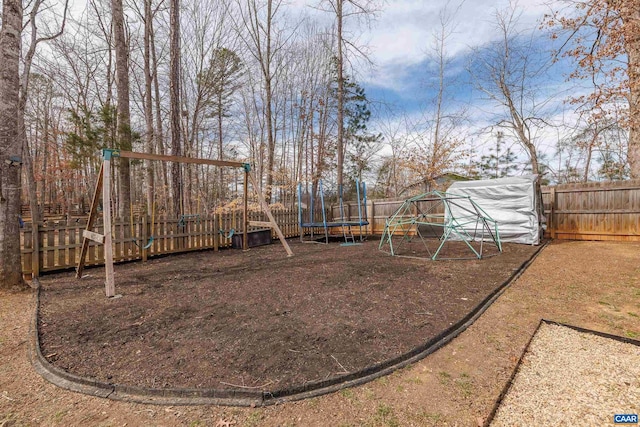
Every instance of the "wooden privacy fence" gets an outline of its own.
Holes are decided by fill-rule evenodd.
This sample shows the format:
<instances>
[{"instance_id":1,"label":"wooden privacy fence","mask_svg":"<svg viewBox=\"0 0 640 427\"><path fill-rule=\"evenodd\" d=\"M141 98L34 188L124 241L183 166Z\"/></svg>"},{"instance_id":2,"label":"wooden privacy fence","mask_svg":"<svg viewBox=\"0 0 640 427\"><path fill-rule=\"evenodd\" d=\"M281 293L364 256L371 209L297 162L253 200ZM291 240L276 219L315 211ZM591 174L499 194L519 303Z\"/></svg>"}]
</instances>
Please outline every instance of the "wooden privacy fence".
<instances>
[{"instance_id":1,"label":"wooden privacy fence","mask_svg":"<svg viewBox=\"0 0 640 427\"><path fill-rule=\"evenodd\" d=\"M597 240L640 241L640 179L623 181L567 184L550 187L543 187L543 200L548 223L547 233L551 238L574 240Z\"/></svg>"},{"instance_id":2,"label":"wooden privacy fence","mask_svg":"<svg viewBox=\"0 0 640 427\"><path fill-rule=\"evenodd\" d=\"M627 181L571 184L543 188L543 199L548 223L547 236L558 239L640 241L640 179ZM148 243L149 236L146 230L151 230L154 239L147 252L148 256L185 252L196 250L222 248L231 246L230 230L242 231L242 212L231 212L209 217L189 217L182 226L179 219L167 219L157 220L152 230L150 222L144 217L133 224L133 232L129 221L116 221L114 225L114 261L138 260L142 258L142 247ZM86 219L73 219L71 223L61 221L56 224L38 226L40 246L33 248L33 229L28 221L21 230L22 264L24 274L30 274L35 270L46 272L76 267L82 243L82 232L86 224ZM403 200L369 200L362 210L370 224L363 227L363 234L382 235L386 220L403 202ZM272 211L286 238L299 236L297 210ZM86 265L98 265L104 262L103 246L91 242ZM345 220L358 221L358 207L356 202L344 202ZM329 220L341 217L339 205L329 208ZM266 221L265 215L261 212L250 212L250 221ZM359 227L353 227L354 234L359 234ZM98 233L103 232L99 224L96 228ZM137 239L135 244L133 238L124 236L133 236Z\"/></svg>"},{"instance_id":3,"label":"wooden privacy fence","mask_svg":"<svg viewBox=\"0 0 640 427\"><path fill-rule=\"evenodd\" d=\"M166 254L178 253L206 249L214 249L230 247L232 242L231 229L238 233L242 232L242 212L235 211L208 217L194 215L184 219L157 219L152 227L148 218L142 217L132 223L128 220L116 220L113 225L114 238L113 242L114 262L143 259L143 246L149 243L150 235L154 238L146 252L149 257ZM23 274L30 275L35 271L39 273L73 268L77 265L83 241L82 233L86 225L86 218L71 220L71 224L63 221L38 226L39 240L39 248L33 248L33 225L27 221L21 231L21 249ZM297 210L281 210L272 212L285 237L299 237ZM104 246L90 242L85 266L104 264ZM249 221L267 221L266 215L262 212L249 212ZM95 228L97 233L103 233L102 224L98 223ZM259 228L249 227L250 231Z\"/></svg>"}]
</instances>

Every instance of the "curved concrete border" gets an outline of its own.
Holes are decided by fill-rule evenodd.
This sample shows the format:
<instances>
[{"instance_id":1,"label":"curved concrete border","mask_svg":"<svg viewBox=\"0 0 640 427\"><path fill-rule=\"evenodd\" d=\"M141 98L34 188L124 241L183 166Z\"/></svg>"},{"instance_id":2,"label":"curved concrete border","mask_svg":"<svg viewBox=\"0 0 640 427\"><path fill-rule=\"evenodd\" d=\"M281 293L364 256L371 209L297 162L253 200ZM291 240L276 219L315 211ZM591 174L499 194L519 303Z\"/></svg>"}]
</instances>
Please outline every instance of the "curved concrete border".
<instances>
[{"instance_id":1,"label":"curved concrete border","mask_svg":"<svg viewBox=\"0 0 640 427\"><path fill-rule=\"evenodd\" d=\"M40 283L35 279L36 305L31 327L30 356L34 368L43 378L62 388L90 395L124 401L165 405L217 405L258 407L313 397L366 383L417 362L442 347L468 328L526 269L546 246L550 242L545 242L529 259L521 264L506 281L490 294L462 319L425 343L397 357L368 367L358 371L323 381L316 381L293 387L271 391L260 391L233 389L154 389L108 383L72 374L54 366L45 359L40 348L38 321L40 306Z\"/></svg>"}]
</instances>

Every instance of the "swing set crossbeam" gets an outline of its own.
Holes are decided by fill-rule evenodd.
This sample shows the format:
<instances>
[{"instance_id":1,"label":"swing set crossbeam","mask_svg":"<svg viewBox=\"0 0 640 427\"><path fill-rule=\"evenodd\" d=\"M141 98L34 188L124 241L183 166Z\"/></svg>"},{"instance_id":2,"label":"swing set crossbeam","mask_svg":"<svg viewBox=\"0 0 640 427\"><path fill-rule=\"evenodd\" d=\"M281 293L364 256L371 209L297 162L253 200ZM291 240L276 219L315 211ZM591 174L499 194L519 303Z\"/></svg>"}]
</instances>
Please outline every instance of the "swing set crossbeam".
<instances>
[{"instance_id":1,"label":"swing set crossbeam","mask_svg":"<svg viewBox=\"0 0 640 427\"><path fill-rule=\"evenodd\" d=\"M248 185L250 180L262 208L269 220L270 228L275 230L289 257L293 254L281 230L277 224L264 198L258 189L256 181L251 173L251 167L249 163L186 157L133 152L115 149L102 149L103 161L98 176L86 228L83 232L83 243L76 273L76 278L81 278L90 241L95 241L104 245L106 279L105 284L105 292L107 297L115 297L115 285L113 263L113 244L111 225L111 159L119 157L124 158L198 164L240 168L244 169L244 202L243 217L244 229L247 230L250 223L248 219ZM98 212L100 193L102 193L103 205L103 216L104 236L92 231ZM146 260L146 250L150 248L153 241L153 236L143 248L143 260ZM243 238L243 249L248 250L247 233L245 232Z\"/></svg>"},{"instance_id":2,"label":"swing set crossbeam","mask_svg":"<svg viewBox=\"0 0 640 427\"><path fill-rule=\"evenodd\" d=\"M106 151L110 151L112 157L117 157L134 159L166 161L172 162L185 163L198 164L229 167L242 168L246 169L250 167L248 163L207 159L186 157L182 156L162 155L127 151L121 150L105 149Z\"/></svg>"}]
</instances>

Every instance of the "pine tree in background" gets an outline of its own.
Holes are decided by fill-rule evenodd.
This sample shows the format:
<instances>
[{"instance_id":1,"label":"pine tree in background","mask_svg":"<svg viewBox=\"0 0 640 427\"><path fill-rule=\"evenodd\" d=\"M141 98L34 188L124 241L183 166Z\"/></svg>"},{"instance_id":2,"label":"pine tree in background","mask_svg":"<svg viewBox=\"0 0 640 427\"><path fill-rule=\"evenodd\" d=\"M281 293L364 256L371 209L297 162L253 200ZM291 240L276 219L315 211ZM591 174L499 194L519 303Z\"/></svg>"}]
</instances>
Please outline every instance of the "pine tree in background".
<instances>
[{"instance_id":1,"label":"pine tree in background","mask_svg":"<svg viewBox=\"0 0 640 427\"><path fill-rule=\"evenodd\" d=\"M489 149L490 154L484 155L481 157L479 165L479 173L482 178L500 178L514 175L518 170L517 161L517 157L509 146L505 148L504 134L501 130L496 133L496 146Z\"/></svg>"}]
</instances>

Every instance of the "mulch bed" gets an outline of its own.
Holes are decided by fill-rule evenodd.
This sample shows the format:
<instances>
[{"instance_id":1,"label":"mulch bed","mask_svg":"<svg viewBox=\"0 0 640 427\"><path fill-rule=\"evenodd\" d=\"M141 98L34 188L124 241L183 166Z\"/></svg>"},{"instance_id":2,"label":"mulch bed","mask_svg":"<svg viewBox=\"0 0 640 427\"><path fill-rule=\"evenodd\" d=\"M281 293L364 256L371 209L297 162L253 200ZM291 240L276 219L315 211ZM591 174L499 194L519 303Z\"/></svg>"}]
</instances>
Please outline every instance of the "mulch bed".
<instances>
[{"instance_id":1,"label":"mulch bed","mask_svg":"<svg viewBox=\"0 0 640 427\"><path fill-rule=\"evenodd\" d=\"M246 252L233 250L207 251L154 259L146 263L132 263L116 266L116 291L122 298L108 299L104 296L104 269L85 269L86 276L79 281L70 273L43 276L39 320L41 352L50 363L71 373L115 384L154 388L195 388L276 390L340 376L401 355L426 342L462 318L513 274L539 248L526 245L505 244L501 255L479 260L434 261L393 257L377 250L378 240L355 246L320 245L291 242L295 256L288 259L280 244L256 248ZM468 252L460 243L460 255Z\"/></svg>"}]
</instances>

